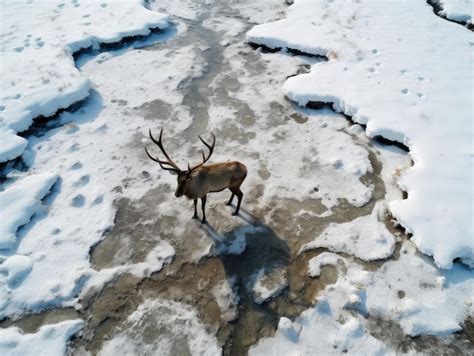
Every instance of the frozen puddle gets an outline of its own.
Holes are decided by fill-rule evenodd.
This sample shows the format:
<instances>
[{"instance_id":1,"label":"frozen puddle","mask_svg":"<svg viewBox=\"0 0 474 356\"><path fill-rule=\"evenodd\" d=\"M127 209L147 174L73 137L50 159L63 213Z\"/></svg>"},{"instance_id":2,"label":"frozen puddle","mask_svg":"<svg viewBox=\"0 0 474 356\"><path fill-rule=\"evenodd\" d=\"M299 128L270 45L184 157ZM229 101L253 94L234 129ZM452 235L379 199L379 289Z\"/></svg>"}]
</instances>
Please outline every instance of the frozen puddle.
<instances>
[{"instance_id":1,"label":"frozen puddle","mask_svg":"<svg viewBox=\"0 0 474 356\"><path fill-rule=\"evenodd\" d=\"M444 352L467 350L471 319L464 320L470 309L458 308L469 284L469 273L456 264L456 273L440 273L429 259L419 255L403 231L395 227L386 211L387 203L404 195L397 187L398 178L412 163L405 151L368 140L362 127L325 108L318 110L300 108L284 99L281 88L286 78L305 71L322 58L254 50L245 43L245 34L254 24L282 18L285 5L273 2L201 5L188 1L166 1L148 6L173 16L172 36L155 34L155 41L94 53L84 53L75 59L82 75L92 81L95 91L78 109L61 114L47 125L32 128L25 160L30 170L41 175L54 167L60 178L53 195L45 203L50 207L22 229L16 253L29 256L34 268L18 263L28 273L15 290L9 288L0 328L8 328L8 336L25 345L44 345L45 335L54 335L48 343L62 354L69 339L68 353L107 355L121 353L235 355L298 351L304 354L370 350L381 352L430 352L434 345ZM181 167L200 158L198 134L208 137L210 130L218 137L213 161L236 159L245 162L250 173L243 185L244 198L240 216L231 217L232 207L225 207L228 191L209 195L207 209L208 227L192 219L192 202L174 198L175 179L144 156L148 127L156 131L165 127L163 144ZM428 329L431 296L440 302L438 309L445 309L444 301L452 303L448 317L440 317L437 329ZM30 236L41 236L53 246L68 246L61 259L46 253ZM44 270L49 272L43 288L23 302ZM321 340L311 332L318 329L331 335ZM402 280L400 287L388 288L397 274ZM0 350L12 351L5 339L0 337ZM426 275L414 277L410 272L421 267ZM464 324L466 331L450 338L444 335L460 330ZM70 270L60 271L55 266L68 262ZM380 298L390 301L391 309L379 305ZM426 330L443 337L424 336ZM13 174L22 176L19 164ZM9 277L0 269L1 281Z\"/></svg>"}]
</instances>

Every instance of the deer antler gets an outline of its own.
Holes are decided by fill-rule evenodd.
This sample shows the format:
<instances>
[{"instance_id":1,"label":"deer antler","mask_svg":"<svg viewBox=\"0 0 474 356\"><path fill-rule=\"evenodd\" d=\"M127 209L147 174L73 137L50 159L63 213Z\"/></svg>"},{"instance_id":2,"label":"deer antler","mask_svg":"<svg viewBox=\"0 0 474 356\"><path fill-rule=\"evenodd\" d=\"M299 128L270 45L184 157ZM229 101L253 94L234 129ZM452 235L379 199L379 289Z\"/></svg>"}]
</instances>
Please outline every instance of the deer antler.
<instances>
[{"instance_id":1,"label":"deer antler","mask_svg":"<svg viewBox=\"0 0 474 356\"><path fill-rule=\"evenodd\" d=\"M166 152L162 144L162 137L163 127L160 131L160 133L158 141L152 136L151 129L149 131L149 135L152 141L159 147L161 151L164 155L166 157L167 161L162 161L157 158L159 157L152 157L148 151L146 147L145 148L146 153L150 159L151 159L159 164L162 169L172 171L179 172L181 171L179 167L173 162Z\"/></svg>"},{"instance_id":2,"label":"deer antler","mask_svg":"<svg viewBox=\"0 0 474 356\"><path fill-rule=\"evenodd\" d=\"M189 168L189 163L188 166L188 170L191 171L201 166L207 162L211 156L213 152L216 138L214 134L210 133L213 137L213 141L212 145L210 145L201 138L201 136L198 136L202 143L209 149L209 153L207 157L205 156L204 151L204 150L201 151L203 160L202 163L200 163L196 165L191 168Z\"/></svg>"}]
</instances>

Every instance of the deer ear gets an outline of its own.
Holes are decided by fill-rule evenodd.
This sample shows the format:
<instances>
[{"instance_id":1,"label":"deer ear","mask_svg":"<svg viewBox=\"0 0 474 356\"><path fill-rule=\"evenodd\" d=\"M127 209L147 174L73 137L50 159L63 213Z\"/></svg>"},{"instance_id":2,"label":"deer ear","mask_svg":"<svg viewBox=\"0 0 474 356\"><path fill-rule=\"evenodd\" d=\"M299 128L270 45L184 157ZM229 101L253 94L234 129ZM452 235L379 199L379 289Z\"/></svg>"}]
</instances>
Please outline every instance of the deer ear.
<instances>
[{"instance_id":1,"label":"deer ear","mask_svg":"<svg viewBox=\"0 0 474 356\"><path fill-rule=\"evenodd\" d=\"M178 172L174 170L170 170L169 172L173 175L178 175Z\"/></svg>"}]
</instances>

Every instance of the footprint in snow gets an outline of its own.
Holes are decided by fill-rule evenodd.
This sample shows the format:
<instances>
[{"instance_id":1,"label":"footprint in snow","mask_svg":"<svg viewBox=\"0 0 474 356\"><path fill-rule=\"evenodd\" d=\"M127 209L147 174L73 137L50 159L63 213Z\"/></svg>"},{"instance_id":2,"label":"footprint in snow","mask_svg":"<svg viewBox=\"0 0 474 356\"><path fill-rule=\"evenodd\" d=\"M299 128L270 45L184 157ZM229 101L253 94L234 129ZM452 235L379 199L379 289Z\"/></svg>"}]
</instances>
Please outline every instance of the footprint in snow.
<instances>
[{"instance_id":1,"label":"footprint in snow","mask_svg":"<svg viewBox=\"0 0 474 356\"><path fill-rule=\"evenodd\" d=\"M31 258L26 256L18 255L14 255L7 258L0 266L0 273L6 277L8 286L13 289L18 287L25 279L28 275L32 269L33 265Z\"/></svg>"},{"instance_id":2,"label":"footprint in snow","mask_svg":"<svg viewBox=\"0 0 474 356\"><path fill-rule=\"evenodd\" d=\"M405 88L401 90L401 93L404 94L408 94L408 89Z\"/></svg>"},{"instance_id":3,"label":"footprint in snow","mask_svg":"<svg viewBox=\"0 0 474 356\"><path fill-rule=\"evenodd\" d=\"M84 206L85 202L85 198L82 194L78 194L72 199L71 206L79 208L80 207Z\"/></svg>"},{"instance_id":4,"label":"footprint in snow","mask_svg":"<svg viewBox=\"0 0 474 356\"><path fill-rule=\"evenodd\" d=\"M18 52L22 52L24 49L24 47L16 47L14 50Z\"/></svg>"},{"instance_id":5,"label":"footprint in snow","mask_svg":"<svg viewBox=\"0 0 474 356\"><path fill-rule=\"evenodd\" d=\"M85 175L81 177L73 184L74 186L75 187L82 187L88 184L90 180L90 179L89 175Z\"/></svg>"},{"instance_id":6,"label":"footprint in snow","mask_svg":"<svg viewBox=\"0 0 474 356\"><path fill-rule=\"evenodd\" d=\"M83 166L81 162L75 162L70 168L70 170L77 170L83 167Z\"/></svg>"},{"instance_id":7,"label":"footprint in snow","mask_svg":"<svg viewBox=\"0 0 474 356\"><path fill-rule=\"evenodd\" d=\"M92 203L92 205L97 205L102 203L103 201L103 195L100 195L96 197Z\"/></svg>"}]
</instances>

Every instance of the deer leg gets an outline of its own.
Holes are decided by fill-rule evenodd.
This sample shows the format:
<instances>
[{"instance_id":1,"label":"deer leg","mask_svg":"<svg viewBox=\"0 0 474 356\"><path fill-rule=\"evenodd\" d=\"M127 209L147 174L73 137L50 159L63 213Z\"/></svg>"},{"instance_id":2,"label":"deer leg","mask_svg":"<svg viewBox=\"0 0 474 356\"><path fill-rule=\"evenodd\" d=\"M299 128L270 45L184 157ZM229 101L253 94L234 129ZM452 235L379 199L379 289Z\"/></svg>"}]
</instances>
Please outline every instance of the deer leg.
<instances>
[{"instance_id":1,"label":"deer leg","mask_svg":"<svg viewBox=\"0 0 474 356\"><path fill-rule=\"evenodd\" d=\"M203 212L202 224L206 224L207 222L205 214L205 207L206 201L206 197L205 195L202 199L201 197L202 205L202 214Z\"/></svg>"},{"instance_id":2,"label":"deer leg","mask_svg":"<svg viewBox=\"0 0 474 356\"><path fill-rule=\"evenodd\" d=\"M231 214L234 215L238 215L242 199L243 195L243 194L240 189L240 187L235 187L237 188L233 188L232 192L237 196L238 200L237 206L235 211Z\"/></svg>"},{"instance_id":3,"label":"deer leg","mask_svg":"<svg viewBox=\"0 0 474 356\"><path fill-rule=\"evenodd\" d=\"M226 204L228 206L230 206L231 205L235 194L232 192L231 196L229 200Z\"/></svg>"},{"instance_id":4,"label":"deer leg","mask_svg":"<svg viewBox=\"0 0 474 356\"><path fill-rule=\"evenodd\" d=\"M196 199L194 199L194 214L192 218L195 219L199 218L198 217L197 212L197 206L198 200Z\"/></svg>"}]
</instances>

